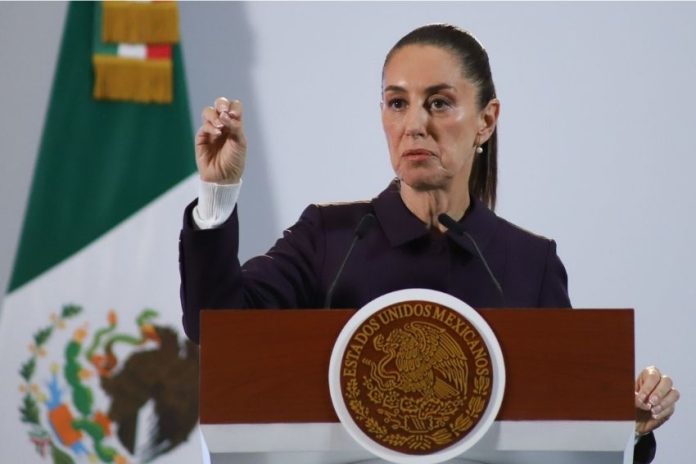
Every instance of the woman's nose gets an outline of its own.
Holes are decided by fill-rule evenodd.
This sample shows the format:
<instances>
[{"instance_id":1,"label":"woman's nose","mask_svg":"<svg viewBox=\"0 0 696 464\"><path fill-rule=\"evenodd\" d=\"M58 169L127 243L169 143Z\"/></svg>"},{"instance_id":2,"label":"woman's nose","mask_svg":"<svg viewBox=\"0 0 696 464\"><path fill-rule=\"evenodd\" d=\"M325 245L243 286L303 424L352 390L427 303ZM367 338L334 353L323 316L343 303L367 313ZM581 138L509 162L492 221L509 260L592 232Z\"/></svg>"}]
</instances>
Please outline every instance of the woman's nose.
<instances>
[{"instance_id":1,"label":"woman's nose","mask_svg":"<svg viewBox=\"0 0 696 464\"><path fill-rule=\"evenodd\" d=\"M405 121L405 134L412 137L423 137L426 135L427 121L429 116L427 112L424 108L414 105L408 109Z\"/></svg>"}]
</instances>

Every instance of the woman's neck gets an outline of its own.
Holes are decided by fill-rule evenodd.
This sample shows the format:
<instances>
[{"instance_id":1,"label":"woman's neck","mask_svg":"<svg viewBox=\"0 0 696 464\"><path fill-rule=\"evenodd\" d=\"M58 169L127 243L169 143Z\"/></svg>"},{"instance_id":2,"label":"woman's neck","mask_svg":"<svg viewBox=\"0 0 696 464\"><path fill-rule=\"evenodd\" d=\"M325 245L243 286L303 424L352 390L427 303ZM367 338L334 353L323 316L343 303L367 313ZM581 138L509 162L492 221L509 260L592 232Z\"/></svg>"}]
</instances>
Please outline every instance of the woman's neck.
<instances>
[{"instance_id":1,"label":"woman's neck","mask_svg":"<svg viewBox=\"0 0 696 464\"><path fill-rule=\"evenodd\" d=\"M401 181L400 188L400 195L406 206L412 213L428 226L429 229L436 229L442 232L446 231L446 227L442 226L439 222L438 217L440 214L445 213L452 218L457 221L463 217L470 204L470 199L468 189L468 185L458 189L452 188L448 190L443 189L423 190L415 190Z\"/></svg>"}]
</instances>

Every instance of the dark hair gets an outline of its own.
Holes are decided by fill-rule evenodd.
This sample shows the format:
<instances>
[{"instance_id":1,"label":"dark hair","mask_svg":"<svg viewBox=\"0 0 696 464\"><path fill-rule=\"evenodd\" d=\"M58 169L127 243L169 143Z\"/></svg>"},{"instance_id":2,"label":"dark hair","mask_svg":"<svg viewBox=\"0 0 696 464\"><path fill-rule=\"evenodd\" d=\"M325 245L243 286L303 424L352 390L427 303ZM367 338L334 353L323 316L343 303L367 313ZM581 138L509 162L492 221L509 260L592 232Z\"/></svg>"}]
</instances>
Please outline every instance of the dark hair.
<instances>
[{"instance_id":1,"label":"dark hair","mask_svg":"<svg viewBox=\"0 0 696 464\"><path fill-rule=\"evenodd\" d=\"M384 64L383 70L395 52L408 45L431 45L450 51L459 58L464 76L475 85L478 91L478 109L484 108L490 100L496 97L495 89L490 68L488 56L484 48L473 35L455 26L447 24L429 24L413 30L398 41L387 54ZM472 196L479 199L491 209L495 209L497 184L497 127L487 142L482 145L483 153L475 156L469 181L469 191Z\"/></svg>"}]
</instances>

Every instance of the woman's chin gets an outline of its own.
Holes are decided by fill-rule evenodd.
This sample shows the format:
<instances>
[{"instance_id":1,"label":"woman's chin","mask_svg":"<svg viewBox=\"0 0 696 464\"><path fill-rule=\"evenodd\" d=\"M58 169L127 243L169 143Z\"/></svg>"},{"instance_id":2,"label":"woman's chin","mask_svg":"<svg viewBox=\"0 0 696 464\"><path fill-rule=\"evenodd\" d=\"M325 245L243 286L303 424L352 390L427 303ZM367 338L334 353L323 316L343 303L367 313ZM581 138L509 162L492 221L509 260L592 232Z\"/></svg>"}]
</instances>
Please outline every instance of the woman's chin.
<instances>
[{"instance_id":1,"label":"woman's chin","mask_svg":"<svg viewBox=\"0 0 696 464\"><path fill-rule=\"evenodd\" d=\"M412 189L418 191L427 191L441 189L446 189L449 183L449 179L441 175L421 173L414 173L412 172L399 175L401 183L406 185Z\"/></svg>"}]
</instances>

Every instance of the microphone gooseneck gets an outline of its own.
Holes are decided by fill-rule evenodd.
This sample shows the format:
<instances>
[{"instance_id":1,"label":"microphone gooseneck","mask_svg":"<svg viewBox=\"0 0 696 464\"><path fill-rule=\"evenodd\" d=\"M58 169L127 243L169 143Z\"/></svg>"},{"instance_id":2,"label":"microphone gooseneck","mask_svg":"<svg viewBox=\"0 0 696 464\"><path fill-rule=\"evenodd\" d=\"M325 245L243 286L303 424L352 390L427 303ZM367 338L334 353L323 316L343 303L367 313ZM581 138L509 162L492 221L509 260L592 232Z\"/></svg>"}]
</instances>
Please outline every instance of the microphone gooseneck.
<instances>
[{"instance_id":1,"label":"microphone gooseneck","mask_svg":"<svg viewBox=\"0 0 696 464\"><path fill-rule=\"evenodd\" d=\"M331 309L331 300L337 284L342 274L344 268L357 242L364 237L368 230L373 226L376 221L376 217L372 213L368 213L362 217L353 234L353 238L346 254L327 292L324 307L326 309Z\"/></svg>"},{"instance_id":2,"label":"microphone gooseneck","mask_svg":"<svg viewBox=\"0 0 696 464\"><path fill-rule=\"evenodd\" d=\"M500 296L503 306L505 306L505 298L503 290L500 284L492 272L486 260L480 250L474 238L467 232L463 229L461 225L444 212L438 216L439 222L444 226L455 233L468 239L473 246L480 260L483 264L492 282L496 288Z\"/></svg>"}]
</instances>

